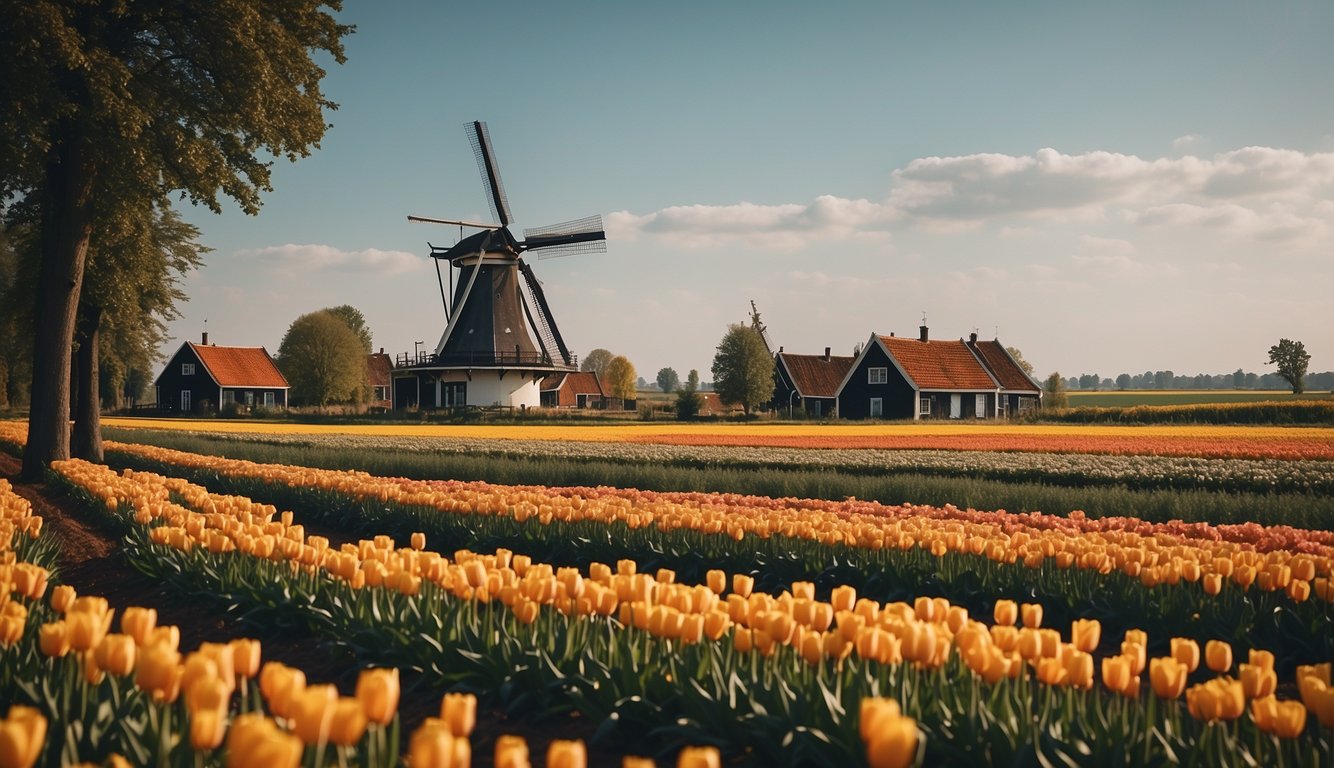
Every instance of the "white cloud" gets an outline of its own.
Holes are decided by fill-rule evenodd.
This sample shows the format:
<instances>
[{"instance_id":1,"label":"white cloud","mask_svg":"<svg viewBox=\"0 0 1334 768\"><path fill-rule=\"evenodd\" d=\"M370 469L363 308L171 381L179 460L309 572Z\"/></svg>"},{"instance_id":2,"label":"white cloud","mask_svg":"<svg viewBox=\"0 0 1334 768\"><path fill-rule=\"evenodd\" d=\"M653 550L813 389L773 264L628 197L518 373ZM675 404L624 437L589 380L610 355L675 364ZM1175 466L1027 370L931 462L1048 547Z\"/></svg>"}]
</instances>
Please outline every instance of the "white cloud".
<instances>
[{"instance_id":1,"label":"white cloud","mask_svg":"<svg viewBox=\"0 0 1334 768\"><path fill-rule=\"evenodd\" d=\"M793 250L823 239L850 239L910 229L929 234L955 234L994 225L1003 237L1033 233L1035 222L1096 225L1129 222L1151 227L1215 228L1265 241L1296 240L1329 234L1328 209L1334 202L1334 153L1311 153L1264 147L1247 147L1204 158L1194 156L1148 159L1103 150L1071 155L1047 148L1022 156L993 153L916 159L892 174L887 197L881 202L824 195L807 204L683 205L641 215L623 211L611 215L607 226L617 239L662 238L675 245L704 248L725 245ZM1116 247L1134 246L1123 240Z\"/></svg>"},{"instance_id":2,"label":"white cloud","mask_svg":"<svg viewBox=\"0 0 1334 768\"><path fill-rule=\"evenodd\" d=\"M298 270L313 272L330 271L334 272L391 275L397 275L421 269L426 261L422 256L402 251L390 251L373 248L351 251L324 244L286 244L238 251L236 256L266 263L278 271L288 273Z\"/></svg>"},{"instance_id":3,"label":"white cloud","mask_svg":"<svg viewBox=\"0 0 1334 768\"><path fill-rule=\"evenodd\" d=\"M1098 237L1089 235L1084 235L1079 238L1080 245L1086 250L1105 253L1130 254L1137 250L1134 244L1122 239Z\"/></svg>"},{"instance_id":4,"label":"white cloud","mask_svg":"<svg viewBox=\"0 0 1334 768\"><path fill-rule=\"evenodd\" d=\"M1172 146L1175 151L1182 152L1188 151L1202 142L1203 138L1197 134L1191 133L1179 137L1172 141Z\"/></svg>"}]
</instances>

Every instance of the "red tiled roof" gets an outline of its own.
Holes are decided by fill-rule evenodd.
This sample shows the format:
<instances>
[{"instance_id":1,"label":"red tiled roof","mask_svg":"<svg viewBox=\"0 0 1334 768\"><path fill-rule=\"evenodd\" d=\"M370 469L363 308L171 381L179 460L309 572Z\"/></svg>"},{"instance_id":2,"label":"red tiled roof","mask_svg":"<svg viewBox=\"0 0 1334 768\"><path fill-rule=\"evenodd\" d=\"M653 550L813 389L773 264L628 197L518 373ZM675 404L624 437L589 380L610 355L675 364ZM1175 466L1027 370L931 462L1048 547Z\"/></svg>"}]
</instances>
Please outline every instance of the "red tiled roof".
<instances>
[{"instance_id":1,"label":"red tiled roof","mask_svg":"<svg viewBox=\"0 0 1334 768\"><path fill-rule=\"evenodd\" d=\"M603 394L595 372L572 372L550 374L545 377L540 384L540 390L547 391L566 389L575 394Z\"/></svg>"},{"instance_id":2,"label":"red tiled roof","mask_svg":"<svg viewBox=\"0 0 1334 768\"><path fill-rule=\"evenodd\" d=\"M925 342L912 338L879 336L880 341L909 376L919 389L935 389L994 390L998 385L962 340L933 340Z\"/></svg>"},{"instance_id":3,"label":"red tiled roof","mask_svg":"<svg viewBox=\"0 0 1334 768\"><path fill-rule=\"evenodd\" d=\"M804 397L831 398L836 396L838 388L855 361L854 357L831 356L827 359L822 355L804 355L780 352L778 356L787 370L796 389Z\"/></svg>"},{"instance_id":4,"label":"red tiled roof","mask_svg":"<svg viewBox=\"0 0 1334 768\"><path fill-rule=\"evenodd\" d=\"M249 387L288 388L289 384L265 349L261 347L231 347L207 346L189 343L189 345L212 377L222 387Z\"/></svg>"},{"instance_id":5,"label":"red tiled roof","mask_svg":"<svg viewBox=\"0 0 1334 768\"><path fill-rule=\"evenodd\" d=\"M1035 391L1039 389L1005 351L1003 345L998 341L977 341L972 345L996 379L1001 383L1002 388L1009 390L1030 391Z\"/></svg>"},{"instance_id":6,"label":"red tiled roof","mask_svg":"<svg viewBox=\"0 0 1334 768\"><path fill-rule=\"evenodd\" d=\"M368 384L373 387L379 386L384 387L390 386L392 375L392 361L387 353L372 353L367 356L368 378Z\"/></svg>"}]
</instances>

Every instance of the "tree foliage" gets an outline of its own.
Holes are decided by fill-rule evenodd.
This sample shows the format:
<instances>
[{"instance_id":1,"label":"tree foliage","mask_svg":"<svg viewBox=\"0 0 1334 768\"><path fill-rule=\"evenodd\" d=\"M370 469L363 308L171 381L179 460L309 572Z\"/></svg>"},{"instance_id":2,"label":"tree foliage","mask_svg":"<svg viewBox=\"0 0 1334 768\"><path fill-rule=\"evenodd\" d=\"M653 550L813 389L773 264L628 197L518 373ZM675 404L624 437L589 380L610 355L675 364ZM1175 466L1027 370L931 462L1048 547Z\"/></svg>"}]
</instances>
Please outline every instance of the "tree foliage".
<instances>
[{"instance_id":1,"label":"tree foliage","mask_svg":"<svg viewBox=\"0 0 1334 768\"><path fill-rule=\"evenodd\" d=\"M1294 394L1302 394L1304 390L1304 382L1310 358L1310 354L1305 351L1303 342L1282 338L1280 342L1270 348L1268 362L1277 366L1277 373L1291 385Z\"/></svg>"},{"instance_id":2,"label":"tree foliage","mask_svg":"<svg viewBox=\"0 0 1334 768\"><path fill-rule=\"evenodd\" d=\"M184 0L178 3L90 3L67 0L0 0L0 72L6 73L0 103L0 200L40 199L40 265L36 282L29 433L24 459L24 476L37 477L50 461L68 457L71 355L90 242L102 206L138 196L133 205L155 204L173 192L220 212L219 194L232 198L247 214L258 212L261 193L270 189L272 159L296 160L317 148L327 126L324 113L336 106L324 97L320 85L325 73L311 54L324 51L340 64L344 59L342 37L352 31L327 12L340 10L338 0L277 0L260 4L235 0ZM116 198L97 194L115 189Z\"/></svg>"},{"instance_id":3,"label":"tree foliage","mask_svg":"<svg viewBox=\"0 0 1334 768\"><path fill-rule=\"evenodd\" d=\"M601 379L604 389L609 396L626 400L632 400L637 397L635 368L626 356L616 355L608 363Z\"/></svg>"},{"instance_id":4,"label":"tree foliage","mask_svg":"<svg viewBox=\"0 0 1334 768\"><path fill-rule=\"evenodd\" d=\"M615 356L612 352L603 348L596 348L587 354L583 359L581 363L580 370L584 372L594 372L600 381L604 381L604 375L608 365Z\"/></svg>"},{"instance_id":5,"label":"tree foliage","mask_svg":"<svg viewBox=\"0 0 1334 768\"><path fill-rule=\"evenodd\" d=\"M291 386L291 397L297 404L322 406L337 402L357 402L367 382L366 357L358 337L339 316L326 309L299 316L291 325L280 343L277 360L279 367Z\"/></svg>"},{"instance_id":6,"label":"tree foliage","mask_svg":"<svg viewBox=\"0 0 1334 768\"><path fill-rule=\"evenodd\" d=\"M713 385L723 403L741 404L747 416L755 408L769 401L772 397L774 386L774 362L759 333L754 328L739 324L732 324L718 346L712 365Z\"/></svg>"},{"instance_id":7,"label":"tree foliage","mask_svg":"<svg viewBox=\"0 0 1334 768\"><path fill-rule=\"evenodd\" d=\"M1052 372L1045 380L1043 384L1043 406L1050 408L1063 408L1068 406L1067 390L1065 380L1058 372Z\"/></svg>"},{"instance_id":8,"label":"tree foliage","mask_svg":"<svg viewBox=\"0 0 1334 768\"><path fill-rule=\"evenodd\" d=\"M363 347L365 354L371 354L373 350L373 342L372 333L368 326L365 318L361 311L350 305L340 305L327 310L341 319L358 338Z\"/></svg>"},{"instance_id":9,"label":"tree foliage","mask_svg":"<svg viewBox=\"0 0 1334 768\"><path fill-rule=\"evenodd\" d=\"M677 373L673 368L665 367L658 371L656 378L656 382L660 390L664 392L674 392L680 385L680 381Z\"/></svg>"},{"instance_id":10,"label":"tree foliage","mask_svg":"<svg viewBox=\"0 0 1334 768\"><path fill-rule=\"evenodd\" d=\"M1031 378L1034 376L1034 366L1025 359L1019 348L1012 346L1006 346L1005 350L1019 367L1023 370L1025 374Z\"/></svg>"},{"instance_id":11,"label":"tree foliage","mask_svg":"<svg viewBox=\"0 0 1334 768\"><path fill-rule=\"evenodd\" d=\"M691 369L685 384L675 391L677 395L675 408L678 419L684 420L697 417L702 408L702 397L698 394L699 376L697 370Z\"/></svg>"}]
</instances>

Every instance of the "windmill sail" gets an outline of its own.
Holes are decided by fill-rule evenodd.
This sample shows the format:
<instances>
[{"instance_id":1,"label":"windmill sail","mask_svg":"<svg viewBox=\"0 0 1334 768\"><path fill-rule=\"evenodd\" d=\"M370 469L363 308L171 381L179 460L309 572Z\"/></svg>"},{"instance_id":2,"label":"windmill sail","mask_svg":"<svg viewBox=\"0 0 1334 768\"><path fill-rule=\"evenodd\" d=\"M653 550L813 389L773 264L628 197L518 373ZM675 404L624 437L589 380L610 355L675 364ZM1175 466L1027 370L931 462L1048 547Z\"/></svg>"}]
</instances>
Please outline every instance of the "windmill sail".
<instances>
[{"instance_id":1,"label":"windmill sail","mask_svg":"<svg viewBox=\"0 0 1334 768\"><path fill-rule=\"evenodd\" d=\"M539 283L527 263L520 259L519 264L529 295L533 297L536 317L535 327L544 347L555 357L558 351L560 362L566 365L573 365L573 359L565 345L553 320L543 292Z\"/></svg>"},{"instance_id":2,"label":"windmill sail","mask_svg":"<svg viewBox=\"0 0 1334 768\"><path fill-rule=\"evenodd\" d=\"M484 122L474 121L466 126L470 142L474 151L492 212L502 227L508 226L512 220L507 200L490 140L488 127Z\"/></svg>"},{"instance_id":3,"label":"windmill sail","mask_svg":"<svg viewBox=\"0 0 1334 768\"><path fill-rule=\"evenodd\" d=\"M575 253L606 252L605 233L600 216L595 215L572 221L525 230L522 246L527 251L540 251L539 258L547 258Z\"/></svg>"}]
</instances>

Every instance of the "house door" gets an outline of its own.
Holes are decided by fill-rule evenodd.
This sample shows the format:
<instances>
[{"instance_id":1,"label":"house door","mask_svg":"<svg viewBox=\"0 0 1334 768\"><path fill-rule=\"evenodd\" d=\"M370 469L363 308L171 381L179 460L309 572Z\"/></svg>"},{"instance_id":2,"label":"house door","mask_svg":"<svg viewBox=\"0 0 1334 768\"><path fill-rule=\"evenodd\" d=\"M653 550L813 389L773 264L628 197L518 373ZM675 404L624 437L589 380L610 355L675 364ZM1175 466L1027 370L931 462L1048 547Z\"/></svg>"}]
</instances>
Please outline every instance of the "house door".
<instances>
[{"instance_id":1,"label":"house door","mask_svg":"<svg viewBox=\"0 0 1334 768\"><path fill-rule=\"evenodd\" d=\"M188 413L192 411L192 405L191 398L192 392L189 390L181 390L181 411L184 413Z\"/></svg>"},{"instance_id":2,"label":"house door","mask_svg":"<svg viewBox=\"0 0 1334 768\"><path fill-rule=\"evenodd\" d=\"M869 418L883 418L883 402L882 398L875 397L877 398L870 398L869 405Z\"/></svg>"},{"instance_id":3,"label":"house door","mask_svg":"<svg viewBox=\"0 0 1334 768\"><path fill-rule=\"evenodd\" d=\"M950 408L950 418L955 419L961 418L961 413L962 397L958 394L951 395Z\"/></svg>"}]
</instances>

